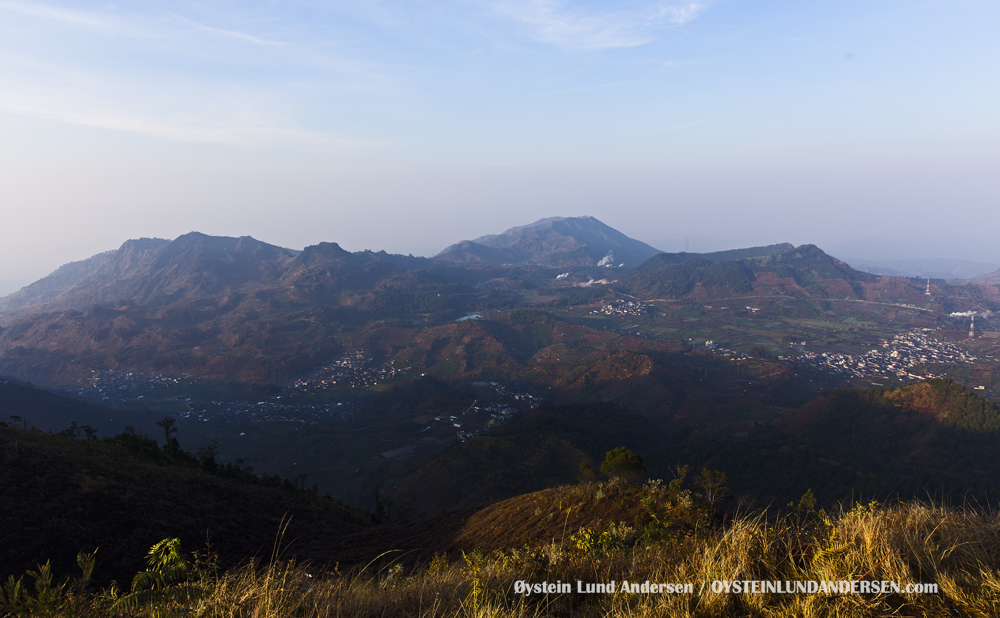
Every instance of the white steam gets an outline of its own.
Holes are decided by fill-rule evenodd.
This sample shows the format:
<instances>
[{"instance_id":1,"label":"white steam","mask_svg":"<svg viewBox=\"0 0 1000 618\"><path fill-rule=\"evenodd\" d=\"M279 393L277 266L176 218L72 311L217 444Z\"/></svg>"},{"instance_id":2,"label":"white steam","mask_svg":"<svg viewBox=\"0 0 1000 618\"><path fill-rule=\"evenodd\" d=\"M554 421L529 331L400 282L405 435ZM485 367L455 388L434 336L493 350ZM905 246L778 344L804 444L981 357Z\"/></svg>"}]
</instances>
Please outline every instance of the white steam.
<instances>
[{"instance_id":1,"label":"white steam","mask_svg":"<svg viewBox=\"0 0 1000 618\"><path fill-rule=\"evenodd\" d=\"M992 314L991 310L987 310L983 312L974 311L958 312L951 313L948 317L973 317L977 316L987 320Z\"/></svg>"}]
</instances>

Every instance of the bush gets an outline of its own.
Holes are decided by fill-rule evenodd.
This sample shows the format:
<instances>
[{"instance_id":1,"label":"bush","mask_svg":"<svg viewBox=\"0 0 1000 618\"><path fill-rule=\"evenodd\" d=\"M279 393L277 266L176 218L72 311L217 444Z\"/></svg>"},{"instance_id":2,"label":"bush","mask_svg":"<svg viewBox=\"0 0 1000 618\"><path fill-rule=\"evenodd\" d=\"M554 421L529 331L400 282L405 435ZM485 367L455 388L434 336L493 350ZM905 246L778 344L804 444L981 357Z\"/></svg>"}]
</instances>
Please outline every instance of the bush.
<instances>
[{"instance_id":1,"label":"bush","mask_svg":"<svg viewBox=\"0 0 1000 618\"><path fill-rule=\"evenodd\" d=\"M645 476L646 468L641 457L625 447L618 447L606 453L606 457L602 463L600 469L601 473L613 478L624 481L628 481L633 478Z\"/></svg>"}]
</instances>

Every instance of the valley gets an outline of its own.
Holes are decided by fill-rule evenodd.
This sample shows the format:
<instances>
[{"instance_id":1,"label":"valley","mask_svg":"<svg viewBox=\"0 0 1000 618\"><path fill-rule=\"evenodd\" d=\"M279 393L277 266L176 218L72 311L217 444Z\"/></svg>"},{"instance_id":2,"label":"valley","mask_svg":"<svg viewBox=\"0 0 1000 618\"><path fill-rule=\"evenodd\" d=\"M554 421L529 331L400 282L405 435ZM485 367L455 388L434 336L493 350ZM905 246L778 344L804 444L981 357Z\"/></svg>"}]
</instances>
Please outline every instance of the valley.
<instances>
[{"instance_id":1,"label":"valley","mask_svg":"<svg viewBox=\"0 0 1000 618\"><path fill-rule=\"evenodd\" d=\"M250 239L225 239L192 233L172 241L142 239L74 265L0 302L0 374L108 409L108 421L92 426L109 436L128 424L157 439L156 420L173 417L180 443L191 450L211 445L223 460L244 462L258 474L294 479L367 511L386 503L401 512L434 513L574 480L580 460L601 456L587 432L537 452L554 466L539 485L524 475L484 486L458 501L430 488L429 473L453 456L530 423L546 410L575 405L616 405L640 416L659 439L647 454L668 467L666 452L696 452L695 466L710 458L697 444L746 444L824 393L840 389L891 388L931 378L949 379L990 400L1000 399L999 333L989 312L1000 308L1000 286L989 282L904 279L865 274L811 246L777 245L706 254L659 254L593 219L549 219L487 239L456 244L434 259L348 251L328 242L296 252ZM66 418L34 414L31 423L60 432ZM649 256L638 265L604 259L607 255ZM459 477L444 470L435 477L441 487L453 486ZM641 441L638 431L625 431L620 440ZM980 315L970 338L969 316Z\"/></svg>"}]
</instances>

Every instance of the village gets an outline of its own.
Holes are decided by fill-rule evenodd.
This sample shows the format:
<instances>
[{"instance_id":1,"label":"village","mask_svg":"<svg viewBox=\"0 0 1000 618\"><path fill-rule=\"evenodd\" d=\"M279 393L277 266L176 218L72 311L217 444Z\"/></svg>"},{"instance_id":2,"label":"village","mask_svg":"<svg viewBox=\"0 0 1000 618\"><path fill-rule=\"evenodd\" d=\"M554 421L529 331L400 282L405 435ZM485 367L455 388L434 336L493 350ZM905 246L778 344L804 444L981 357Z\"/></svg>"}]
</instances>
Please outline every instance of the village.
<instances>
[{"instance_id":1,"label":"village","mask_svg":"<svg viewBox=\"0 0 1000 618\"><path fill-rule=\"evenodd\" d=\"M804 363L848 377L893 376L903 379L922 379L941 376L931 374L924 371L912 372L915 368L934 363L946 364L971 363L977 361L976 357L960 349L957 345L930 337L925 330L914 329L905 333L895 335L891 341L883 341L880 348L858 355L808 352L803 350L801 356L783 356L778 359Z\"/></svg>"},{"instance_id":2,"label":"village","mask_svg":"<svg viewBox=\"0 0 1000 618\"><path fill-rule=\"evenodd\" d=\"M369 388L402 374L411 368L397 368L394 359L376 367L363 351L346 354L316 371L312 377L298 380L285 389L285 396L308 394L323 390L351 388Z\"/></svg>"},{"instance_id":3,"label":"village","mask_svg":"<svg viewBox=\"0 0 1000 618\"><path fill-rule=\"evenodd\" d=\"M481 403L477 400L460 415L441 415L434 418L436 422L450 424L459 430L456 434L459 442L463 442L472 437L496 427L510 420L522 411L523 406L503 402ZM481 381L470 384L474 388L489 388L505 398L511 398L526 405L529 409L539 407L544 400L542 397L510 389L502 384L494 381L488 382ZM423 431L430 431L434 425L428 425ZM467 414L472 417L466 420Z\"/></svg>"},{"instance_id":4,"label":"village","mask_svg":"<svg viewBox=\"0 0 1000 618\"><path fill-rule=\"evenodd\" d=\"M610 302L592 311L592 314L615 316L640 316L644 315L650 311L651 307L638 301L630 301L617 299Z\"/></svg>"},{"instance_id":5,"label":"village","mask_svg":"<svg viewBox=\"0 0 1000 618\"><path fill-rule=\"evenodd\" d=\"M542 397L511 389L498 382L477 381L470 384L474 388L484 388L492 390L499 395L520 403L498 402L481 403L478 398L460 414L438 414L420 432L421 436L413 439L407 444L379 453L382 458L403 462L428 448L437 448L455 441L462 443L475 436L489 431L513 419L525 409L538 408L544 400Z\"/></svg>"},{"instance_id":6,"label":"village","mask_svg":"<svg viewBox=\"0 0 1000 618\"><path fill-rule=\"evenodd\" d=\"M113 402L121 403L133 397L128 396L129 391L140 388L159 387L173 387L191 385L194 381L193 377L188 374L175 375L152 372L143 372L104 370L93 370L85 386L76 391L76 396L94 398L106 403ZM136 399L142 399L143 395L139 395Z\"/></svg>"},{"instance_id":7,"label":"village","mask_svg":"<svg viewBox=\"0 0 1000 618\"><path fill-rule=\"evenodd\" d=\"M312 405L304 404L289 404L271 400L255 402L237 401L215 401L191 403L193 410L180 414L180 418L191 421L207 422L211 420L219 420L227 422L249 422L256 423L289 422L308 424L316 424L323 420L345 420L352 417L357 404L351 401L330 402Z\"/></svg>"}]
</instances>

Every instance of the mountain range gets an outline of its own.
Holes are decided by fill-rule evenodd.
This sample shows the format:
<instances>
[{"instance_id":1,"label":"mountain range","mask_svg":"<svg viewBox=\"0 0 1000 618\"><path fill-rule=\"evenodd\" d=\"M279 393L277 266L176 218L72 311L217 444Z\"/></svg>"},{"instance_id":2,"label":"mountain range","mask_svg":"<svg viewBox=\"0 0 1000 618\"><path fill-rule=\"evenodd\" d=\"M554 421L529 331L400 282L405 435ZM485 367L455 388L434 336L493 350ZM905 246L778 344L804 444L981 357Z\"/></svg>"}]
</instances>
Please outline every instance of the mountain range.
<instances>
[{"instance_id":1,"label":"mountain range","mask_svg":"<svg viewBox=\"0 0 1000 618\"><path fill-rule=\"evenodd\" d=\"M429 328L483 310L508 311L518 307L585 305L618 293L641 299L699 299L758 296L928 303L923 284L908 279L880 277L858 271L811 245L782 244L711 253L660 253L590 217L549 219L453 246L431 259L369 251L351 252L327 241L296 252L248 237L216 237L194 232L169 240L145 238L127 241L118 249L69 264L0 301L0 372L40 382L77 382L92 371L104 369L172 372L251 383L286 380L358 345L351 337L371 337L382 328ZM996 286L953 286L933 297L935 310L948 313L978 306L989 310L1000 297Z\"/></svg>"},{"instance_id":2,"label":"mountain range","mask_svg":"<svg viewBox=\"0 0 1000 618\"><path fill-rule=\"evenodd\" d=\"M504 265L529 265L547 267L605 267L616 272L639 265L654 256L662 263L676 264L692 258L720 261L776 254L793 248L787 244L705 254L665 254L606 225L592 217L556 217L451 246L431 259L368 251L350 253L335 243L322 243L297 251L268 244L250 237L218 237L192 232L171 240L144 238L126 241L119 249L67 264L42 279L0 300L0 316L8 320L11 315L85 309L96 306L138 305L157 308L181 304L232 305L238 297L267 291L269 295L315 298L375 286L384 281L384 288L400 288L400 278L408 271L435 271L432 279L458 282L469 279L446 269L456 267L496 267Z\"/></svg>"}]
</instances>

